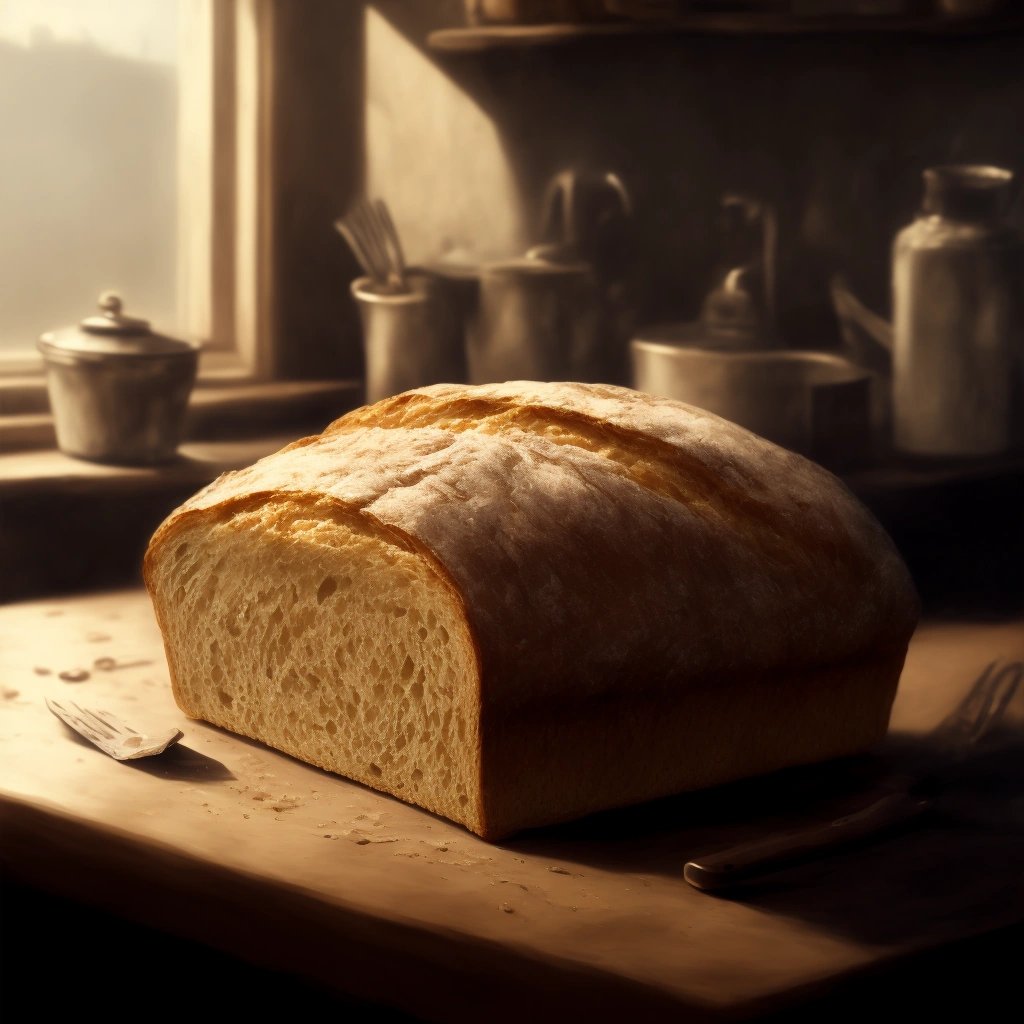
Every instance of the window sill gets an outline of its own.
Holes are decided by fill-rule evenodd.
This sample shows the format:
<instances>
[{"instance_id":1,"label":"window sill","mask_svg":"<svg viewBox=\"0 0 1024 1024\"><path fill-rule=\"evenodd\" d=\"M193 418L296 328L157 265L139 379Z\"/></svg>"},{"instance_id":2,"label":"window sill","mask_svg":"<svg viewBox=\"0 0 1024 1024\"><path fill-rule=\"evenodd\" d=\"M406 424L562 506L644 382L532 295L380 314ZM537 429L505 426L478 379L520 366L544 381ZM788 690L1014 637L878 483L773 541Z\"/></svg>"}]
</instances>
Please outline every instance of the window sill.
<instances>
[{"instance_id":1,"label":"window sill","mask_svg":"<svg viewBox=\"0 0 1024 1024\"><path fill-rule=\"evenodd\" d=\"M361 389L354 381L281 382L228 388L203 387L195 392L189 416L188 439L176 460L160 467L121 467L90 462L66 456L53 447L53 427L49 415L24 415L5 419L20 422L16 429L23 441L34 439L37 447L0 453L0 565L0 602L71 591L81 591L139 582L142 555L155 527L175 507L223 472L247 466L299 437L315 432L361 401ZM10 434L0 417L0 431Z\"/></svg>"},{"instance_id":2,"label":"window sill","mask_svg":"<svg viewBox=\"0 0 1024 1024\"><path fill-rule=\"evenodd\" d=\"M191 397L185 428L186 441L248 437L269 433L284 433L293 429L316 430L362 401L359 382L332 380L234 384L199 384ZM6 453L19 453L28 450L57 449L52 416L48 411L34 410L15 411L0 417L0 450ZM0 465L5 465L9 454L0 455Z\"/></svg>"},{"instance_id":3,"label":"window sill","mask_svg":"<svg viewBox=\"0 0 1024 1024\"><path fill-rule=\"evenodd\" d=\"M157 467L132 467L101 464L70 457L54 449L24 451L0 456L0 500L29 496L47 497L54 490L66 495L102 493L110 497L182 488L199 489L222 473L247 466L295 440L294 433L224 441L193 442L182 445L179 456L175 461Z\"/></svg>"}]
</instances>

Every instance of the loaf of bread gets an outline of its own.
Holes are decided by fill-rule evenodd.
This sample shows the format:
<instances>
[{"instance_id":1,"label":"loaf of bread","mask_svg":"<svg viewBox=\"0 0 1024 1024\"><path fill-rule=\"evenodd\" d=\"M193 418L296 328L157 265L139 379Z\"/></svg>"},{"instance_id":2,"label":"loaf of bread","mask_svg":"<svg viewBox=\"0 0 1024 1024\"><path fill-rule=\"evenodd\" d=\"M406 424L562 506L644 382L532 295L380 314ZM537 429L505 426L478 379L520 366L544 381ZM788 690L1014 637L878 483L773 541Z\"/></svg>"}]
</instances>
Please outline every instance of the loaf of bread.
<instances>
[{"instance_id":1,"label":"loaf of bread","mask_svg":"<svg viewBox=\"0 0 1024 1024\"><path fill-rule=\"evenodd\" d=\"M158 529L146 555L145 574L164 639L175 697L183 711L450 818L488 839L614 807L859 751L882 738L918 609L908 572L883 529L838 480L816 465L698 409L611 386L569 383L426 387L359 409L249 468L224 475L177 510Z\"/></svg>"}]
</instances>

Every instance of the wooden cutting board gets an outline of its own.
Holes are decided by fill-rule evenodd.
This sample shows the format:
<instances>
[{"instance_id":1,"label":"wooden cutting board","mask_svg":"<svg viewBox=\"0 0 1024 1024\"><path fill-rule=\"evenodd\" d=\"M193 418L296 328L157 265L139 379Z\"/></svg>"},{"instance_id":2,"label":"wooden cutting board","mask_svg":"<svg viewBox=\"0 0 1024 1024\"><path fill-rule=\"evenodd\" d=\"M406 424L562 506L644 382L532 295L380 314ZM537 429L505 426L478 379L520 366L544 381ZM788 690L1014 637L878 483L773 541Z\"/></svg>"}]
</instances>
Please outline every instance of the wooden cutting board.
<instances>
[{"instance_id":1,"label":"wooden cutting board","mask_svg":"<svg viewBox=\"0 0 1024 1024\"><path fill-rule=\"evenodd\" d=\"M816 990L913 954L1024 921L1024 834L940 821L778 876L737 900L718 900L687 887L680 873L685 859L727 844L857 806L858 789L883 769L887 753L660 802L491 845L438 818L229 733L184 718L172 702L159 634L144 592L125 592L0 607L0 813L2 857L24 878L46 888L280 969L294 971L352 995L445 1020L547 1019L569 1006L575 1014L695 1020L734 1018L797 1002ZM1013 624L933 624L922 626L913 644L893 717L894 749L905 747L940 720L993 658L1024 658L1024 627ZM180 727L186 734L180 746L151 761L117 763L81 741L44 707L47 695L102 707L138 728Z\"/></svg>"}]
</instances>

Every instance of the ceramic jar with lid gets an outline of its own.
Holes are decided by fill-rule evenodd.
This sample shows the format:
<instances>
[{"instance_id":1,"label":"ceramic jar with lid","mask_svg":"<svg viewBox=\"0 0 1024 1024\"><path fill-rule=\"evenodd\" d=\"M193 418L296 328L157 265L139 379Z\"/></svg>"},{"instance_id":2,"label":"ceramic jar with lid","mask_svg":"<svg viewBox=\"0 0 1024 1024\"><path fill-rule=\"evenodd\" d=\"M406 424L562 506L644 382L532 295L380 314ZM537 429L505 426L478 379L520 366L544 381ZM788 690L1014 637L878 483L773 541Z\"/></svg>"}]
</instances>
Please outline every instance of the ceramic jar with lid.
<instances>
[{"instance_id":1,"label":"ceramic jar with lid","mask_svg":"<svg viewBox=\"0 0 1024 1024\"><path fill-rule=\"evenodd\" d=\"M100 314L84 318L79 324L44 334L37 343L45 362L49 395L59 447L65 454L100 462L134 465L155 464L173 459L181 439L187 403L196 378L199 348L195 344L153 332L148 321L125 315L120 297L106 292L99 299Z\"/></svg>"},{"instance_id":2,"label":"ceramic jar with lid","mask_svg":"<svg viewBox=\"0 0 1024 1024\"><path fill-rule=\"evenodd\" d=\"M921 216L896 236L893 260L894 329L893 342L893 421L895 446L903 452L923 456L980 457L1003 453L1013 442L1013 404L1020 391L1024 354L1024 243L1005 218L1011 202L1012 172L990 166L945 166L925 170L925 198Z\"/></svg>"}]
</instances>

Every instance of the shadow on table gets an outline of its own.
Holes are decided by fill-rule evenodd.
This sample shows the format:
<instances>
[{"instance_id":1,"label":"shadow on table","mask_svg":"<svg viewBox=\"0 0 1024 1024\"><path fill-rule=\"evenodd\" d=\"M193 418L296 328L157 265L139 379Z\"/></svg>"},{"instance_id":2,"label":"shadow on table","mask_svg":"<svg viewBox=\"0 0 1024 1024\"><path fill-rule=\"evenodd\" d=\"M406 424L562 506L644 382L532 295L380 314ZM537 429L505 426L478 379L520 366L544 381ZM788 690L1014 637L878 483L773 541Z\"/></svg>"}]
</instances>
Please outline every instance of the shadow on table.
<instances>
[{"instance_id":1,"label":"shadow on table","mask_svg":"<svg viewBox=\"0 0 1024 1024\"><path fill-rule=\"evenodd\" d=\"M179 742L156 756L121 762L125 767L171 781L182 781L211 783L231 781L237 778L223 763ZM98 756L108 756L97 749L94 745L62 722L68 739L93 752Z\"/></svg>"},{"instance_id":2,"label":"shadow on table","mask_svg":"<svg viewBox=\"0 0 1024 1024\"><path fill-rule=\"evenodd\" d=\"M503 845L519 854L570 861L604 870L681 879L685 861L747 841L828 821L858 809L880 796L879 787L896 773L937 774L943 784L934 808L914 824L798 866L779 871L730 895L731 899L773 914L804 920L825 931L878 945L939 941L946 932L962 935L973 918L981 925L1016 921L1024 912L1024 824L1021 813L1024 790L1024 742L1006 743L953 769L927 737L895 734L873 755L787 770L769 776L594 816L578 822L525 834ZM711 900L721 898L692 891L693 898Z\"/></svg>"},{"instance_id":3,"label":"shadow on table","mask_svg":"<svg viewBox=\"0 0 1024 1024\"><path fill-rule=\"evenodd\" d=\"M153 776L169 780L213 783L231 781L237 778L223 763L179 742L157 757L127 762L130 766Z\"/></svg>"}]
</instances>

